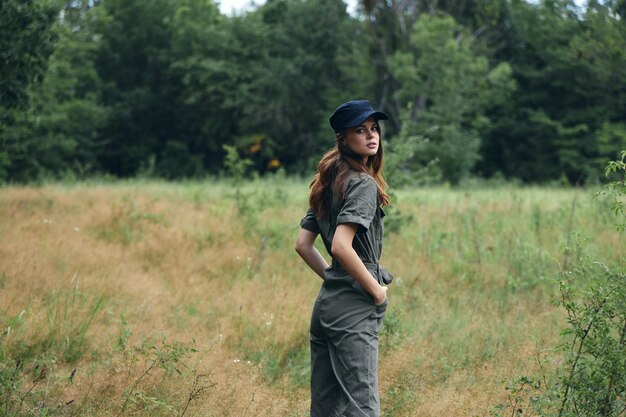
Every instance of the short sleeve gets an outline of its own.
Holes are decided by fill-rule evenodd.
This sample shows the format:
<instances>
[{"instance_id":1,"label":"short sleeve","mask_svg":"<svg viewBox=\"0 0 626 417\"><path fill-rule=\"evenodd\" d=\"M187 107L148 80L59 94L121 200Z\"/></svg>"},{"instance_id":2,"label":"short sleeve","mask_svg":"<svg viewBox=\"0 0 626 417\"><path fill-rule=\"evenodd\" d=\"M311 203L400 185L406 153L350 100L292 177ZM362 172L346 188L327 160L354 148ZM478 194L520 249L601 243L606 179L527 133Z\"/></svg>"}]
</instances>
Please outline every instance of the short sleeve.
<instances>
[{"instance_id":1,"label":"short sleeve","mask_svg":"<svg viewBox=\"0 0 626 417\"><path fill-rule=\"evenodd\" d=\"M319 233L319 227L313 211L309 208L305 216L301 219L300 226L302 228L315 233Z\"/></svg>"},{"instance_id":2,"label":"short sleeve","mask_svg":"<svg viewBox=\"0 0 626 417\"><path fill-rule=\"evenodd\" d=\"M355 178L350 180L346 188L344 196L343 204L337 217L337 224L354 223L359 225L360 231L367 231L376 213L378 205L378 190L375 181L370 177L364 178Z\"/></svg>"}]
</instances>

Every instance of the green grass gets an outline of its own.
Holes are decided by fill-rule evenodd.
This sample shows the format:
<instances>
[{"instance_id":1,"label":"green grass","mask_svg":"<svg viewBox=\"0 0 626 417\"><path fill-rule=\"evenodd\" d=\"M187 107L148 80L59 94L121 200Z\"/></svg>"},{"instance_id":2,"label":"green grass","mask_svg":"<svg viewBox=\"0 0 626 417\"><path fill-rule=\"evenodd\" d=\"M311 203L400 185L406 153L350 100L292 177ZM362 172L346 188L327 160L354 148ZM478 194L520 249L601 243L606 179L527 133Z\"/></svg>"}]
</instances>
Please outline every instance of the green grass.
<instances>
[{"instance_id":1,"label":"green grass","mask_svg":"<svg viewBox=\"0 0 626 417\"><path fill-rule=\"evenodd\" d=\"M3 392L11 394L3 415L33 415L37 403L73 399L77 407L44 407L38 415L97 415L177 415L184 409L196 374L209 375L210 384L189 403L188 415L305 415L309 370L308 317L320 282L292 250L300 219L307 209L307 181L277 176L236 185L223 179L174 183L155 181L57 183L35 188L5 188L0 199L0 215L14 220L2 225L0 273L2 335L0 339L0 374ZM381 397L384 417L440 415L442 408L454 415L483 415L504 396L504 380L534 369L533 357L557 343L565 314L551 303L559 293L556 279L563 266L576 260L561 248L571 243L572 231L589 236L588 255L613 265L624 265L625 240L610 227L613 222L602 199L594 199L595 190L509 186L493 188L426 188L395 190L393 205L387 210L385 247L382 262L396 277L389 290L390 305L381 332ZM78 271L81 285L67 285L69 271ZM70 385L67 380L73 367L79 370ZM45 364L49 376L37 381Z\"/></svg>"}]
</instances>

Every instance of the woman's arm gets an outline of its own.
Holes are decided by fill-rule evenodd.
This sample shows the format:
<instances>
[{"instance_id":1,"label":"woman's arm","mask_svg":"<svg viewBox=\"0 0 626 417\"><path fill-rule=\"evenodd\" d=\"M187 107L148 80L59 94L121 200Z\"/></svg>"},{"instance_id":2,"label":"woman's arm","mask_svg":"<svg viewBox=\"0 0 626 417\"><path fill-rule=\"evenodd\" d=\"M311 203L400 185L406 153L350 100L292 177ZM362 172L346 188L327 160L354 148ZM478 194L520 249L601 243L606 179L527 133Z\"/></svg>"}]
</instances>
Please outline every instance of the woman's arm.
<instances>
[{"instance_id":1,"label":"woman's arm","mask_svg":"<svg viewBox=\"0 0 626 417\"><path fill-rule=\"evenodd\" d=\"M321 255L314 244L318 234L305 229L301 228L296 239L295 250L310 268L323 279L324 277L324 271L328 266L327 262Z\"/></svg>"},{"instance_id":2,"label":"woman's arm","mask_svg":"<svg viewBox=\"0 0 626 417\"><path fill-rule=\"evenodd\" d=\"M354 223L345 223L337 226L332 243L331 251L333 256L351 276L355 278L361 285L374 299L375 304L382 304L386 299L387 287L382 286L378 282L367 269L355 251L352 246L352 242L357 232L359 226Z\"/></svg>"}]
</instances>

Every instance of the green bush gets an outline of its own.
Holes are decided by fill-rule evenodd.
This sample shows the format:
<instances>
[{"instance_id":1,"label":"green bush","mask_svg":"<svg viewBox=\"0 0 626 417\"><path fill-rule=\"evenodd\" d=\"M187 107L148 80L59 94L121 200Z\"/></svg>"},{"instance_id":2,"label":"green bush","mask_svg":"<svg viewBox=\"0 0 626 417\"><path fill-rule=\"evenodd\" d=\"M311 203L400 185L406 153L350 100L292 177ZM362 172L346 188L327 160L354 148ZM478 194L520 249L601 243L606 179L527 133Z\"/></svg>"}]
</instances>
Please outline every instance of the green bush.
<instances>
[{"instance_id":1,"label":"green bush","mask_svg":"<svg viewBox=\"0 0 626 417\"><path fill-rule=\"evenodd\" d=\"M497 406L492 411L493 416L556 416L560 417L591 416L613 417L623 416L626 411L626 269L624 265L610 266L589 257L585 252L585 239L574 233L572 245L563 249L575 261L564 267L557 280L560 291L559 305L567 312L567 326L562 332L563 340L547 359L540 359L541 376L522 376L507 386L508 401ZM619 218L615 228L622 233L624 229L624 214L622 198L626 193L626 168L623 151L621 160L609 162L605 175L619 173L622 177L606 186L602 193L611 199L611 211Z\"/></svg>"}]
</instances>

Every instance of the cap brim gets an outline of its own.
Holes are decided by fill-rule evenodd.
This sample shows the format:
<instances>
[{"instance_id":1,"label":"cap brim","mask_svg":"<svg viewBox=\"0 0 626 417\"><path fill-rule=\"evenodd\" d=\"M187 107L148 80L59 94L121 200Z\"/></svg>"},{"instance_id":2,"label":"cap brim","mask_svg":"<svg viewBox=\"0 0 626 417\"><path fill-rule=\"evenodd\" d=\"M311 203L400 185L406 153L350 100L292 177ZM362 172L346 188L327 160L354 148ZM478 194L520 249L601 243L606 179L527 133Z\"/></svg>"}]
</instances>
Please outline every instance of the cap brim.
<instances>
[{"instance_id":1,"label":"cap brim","mask_svg":"<svg viewBox=\"0 0 626 417\"><path fill-rule=\"evenodd\" d=\"M369 112L361 114L356 117L351 121L345 125L345 128L353 128L358 126L362 124L366 120L372 117L377 120L387 120L390 118L386 113L378 111Z\"/></svg>"}]
</instances>

